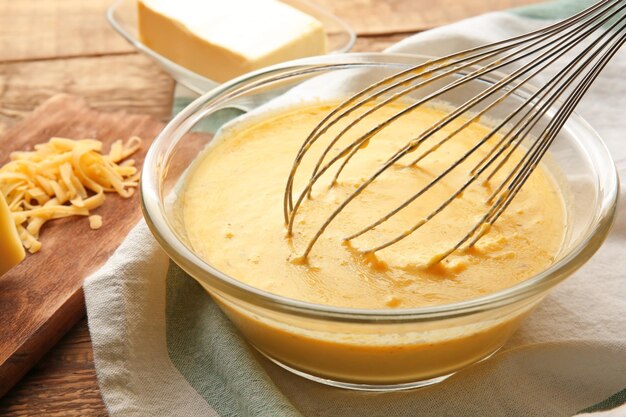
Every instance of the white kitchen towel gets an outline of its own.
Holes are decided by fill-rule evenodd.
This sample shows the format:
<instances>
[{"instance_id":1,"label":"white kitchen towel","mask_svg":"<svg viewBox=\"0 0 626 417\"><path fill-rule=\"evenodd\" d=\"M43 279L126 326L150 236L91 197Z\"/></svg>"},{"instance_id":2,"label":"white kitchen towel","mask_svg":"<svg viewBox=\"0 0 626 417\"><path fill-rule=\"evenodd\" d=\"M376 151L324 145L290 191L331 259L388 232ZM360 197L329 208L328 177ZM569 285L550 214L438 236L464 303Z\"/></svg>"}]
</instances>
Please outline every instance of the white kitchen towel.
<instances>
[{"instance_id":1,"label":"white kitchen towel","mask_svg":"<svg viewBox=\"0 0 626 417\"><path fill-rule=\"evenodd\" d=\"M321 416L413 417L418 416L566 416L596 412L608 416L626 415L626 372L626 209L620 204L615 227L606 243L588 264L552 292L526 321L504 349L492 358L464 370L438 385L414 391L379 394L352 392L321 385L288 373L262 358L249 347L198 284L170 261L142 222L130 234L106 265L87 280L84 286L96 368L104 402L112 416ZM518 10L488 14L410 37L393 47L391 51L439 55L535 29L582 8L584 4L578 1L562 1ZM604 137L622 174L626 169L626 120L624 116L626 108L626 52L617 54L577 109Z\"/></svg>"}]
</instances>

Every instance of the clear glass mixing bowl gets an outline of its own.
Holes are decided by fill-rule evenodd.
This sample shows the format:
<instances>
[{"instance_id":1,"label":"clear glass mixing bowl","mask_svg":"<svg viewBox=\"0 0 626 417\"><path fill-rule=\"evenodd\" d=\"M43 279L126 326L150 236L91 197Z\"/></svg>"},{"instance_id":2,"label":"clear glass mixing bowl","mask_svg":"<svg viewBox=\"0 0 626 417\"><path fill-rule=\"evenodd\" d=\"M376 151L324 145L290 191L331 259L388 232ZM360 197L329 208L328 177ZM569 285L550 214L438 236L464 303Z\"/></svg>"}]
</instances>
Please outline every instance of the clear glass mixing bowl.
<instances>
[{"instance_id":1,"label":"clear glass mixing bowl","mask_svg":"<svg viewBox=\"0 0 626 417\"><path fill-rule=\"evenodd\" d=\"M315 304L278 296L247 285L216 269L196 255L188 242L178 204L183 176L200 151L211 141L217 128L247 112L284 98L304 102L357 92L372 82L422 61L427 58L397 54L346 54L312 58L286 63L240 77L203 95L174 118L155 140L145 160L141 183L143 210L150 229L169 256L209 292L250 343L271 360L296 373L321 382L348 388L382 390L416 387L439 381L457 370L490 356L504 344L522 320L545 296L550 289L569 276L592 256L606 237L614 215L618 194L618 178L612 159L598 134L580 117L573 114L552 147L545 164L563 188L568 218L564 241L553 265L544 271L510 288L466 301L433 307L404 309L354 309ZM489 79L481 79L446 100L456 105L484 88ZM530 87L518 90L502 107L502 117L533 91Z\"/></svg>"}]
</instances>

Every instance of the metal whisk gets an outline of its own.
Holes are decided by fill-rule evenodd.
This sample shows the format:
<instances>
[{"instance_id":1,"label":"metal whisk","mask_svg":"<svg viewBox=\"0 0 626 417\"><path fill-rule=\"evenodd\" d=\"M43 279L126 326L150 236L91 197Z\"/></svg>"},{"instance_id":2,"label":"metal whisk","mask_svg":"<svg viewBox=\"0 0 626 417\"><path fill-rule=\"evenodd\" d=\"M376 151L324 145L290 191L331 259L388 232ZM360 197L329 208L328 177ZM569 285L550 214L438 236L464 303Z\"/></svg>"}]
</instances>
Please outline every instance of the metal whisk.
<instances>
[{"instance_id":1,"label":"metal whisk","mask_svg":"<svg viewBox=\"0 0 626 417\"><path fill-rule=\"evenodd\" d=\"M471 247L485 234L507 208L541 160L574 109L597 76L626 40L626 0L603 0L564 21L530 33L435 59L392 75L362 90L333 109L311 132L298 151L286 185L284 196L284 214L289 236L293 232L296 216L305 199L310 198L313 187L325 173L335 167L334 184L354 155L380 132L411 111L432 102L472 81L489 76L495 79L478 94L448 111L444 117L417 136L408 138L405 145L379 167L336 207L310 240L302 256L305 260L316 242L339 213L382 174L408 154L425 148L410 164L416 164L483 116L488 116L510 96L523 86L541 80L540 86L473 146L450 166L397 207L359 231L344 238L348 241L372 231L419 198L480 148L487 153L467 174L467 180L439 206L408 229L376 247L366 250L373 253L396 243L413 233L440 213L475 181L490 181L499 170L505 173L486 202L486 212L457 243L435 258L432 263L439 262L464 245ZM401 99L406 101L409 96L451 76L454 80L423 95L385 121L377 124L337 151L333 149L341 138L379 109ZM305 187L295 194L294 179L310 147L340 121L347 123L329 142L319 157ZM455 121L464 121L443 138L435 140L434 134ZM521 151L523 155L518 161L510 156ZM551 72L549 79L540 78ZM497 70L506 69L506 75Z\"/></svg>"}]
</instances>

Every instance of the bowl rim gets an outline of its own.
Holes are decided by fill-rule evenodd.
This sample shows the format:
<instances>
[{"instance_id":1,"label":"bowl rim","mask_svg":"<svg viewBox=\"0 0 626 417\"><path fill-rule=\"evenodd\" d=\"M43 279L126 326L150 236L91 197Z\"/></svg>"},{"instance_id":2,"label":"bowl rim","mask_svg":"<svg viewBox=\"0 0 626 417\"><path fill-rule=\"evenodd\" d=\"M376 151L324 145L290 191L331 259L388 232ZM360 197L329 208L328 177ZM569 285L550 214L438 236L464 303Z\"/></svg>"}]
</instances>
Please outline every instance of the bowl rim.
<instances>
[{"instance_id":1,"label":"bowl rim","mask_svg":"<svg viewBox=\"0 0 626 417\"><path fill-rule=\"evenodd\" d=\"M130 2L137 2L141 0L116 0L106 9L106 17L108 22L115 31L136 49L148 56L155 61L182 85L197 94L201 95L207 92L207 87L211 89L221 84L213 80L195 72L179 64L160 54L143 43L139 38L129 31L124 23L118 19L118 14L120 13L123 6ZM326 18L335 22L344 32L348 37L348 41L340 48L328 52L328 55L342 54L350 51L353 47L356 41L357 36L354 30L343 20L330 12L321 6L308 0L289 0L295 3L301 3L307 7L315 11Z\"/></svg>"},{"instance_id":2,"label":"bowl rim","mask_svg":"<svg viewBox=\"0 0 626 417\"><path fill-rule=\"evenodd\" d=\"M313 318L330 317L348 322L411 322L458 317L506 306L544 292L569 276L584 264L602 245L613 223L619 197L619 176L611 155L602 138L584 119L574 112L563 127L573 123L583 126L594 140L581 143L594 142L595 153L605 159L608 182L603 184L604 198L598 203L600 207L590 233L561 258L546 269L510 287L485 295L467 300L434 306L392 309L372 309L332 306L298 300L271 293L244 283L224 273L200 258L181 241L171 229L162 208L159 190L157 148L179 129L179 124L188 119L207 104L229 93L235 93L238 86L243 86L260 77L269 77L272 73L286 70L355 67L361 65L407 65L398 61L410 59L431 59L424 55L397 53L349 53L340 55L327 55L300 59L279 64L243 75L217 87L196 99L174 117L158 135L152 144L144 161L140 184L142 210L147 224L153 235L171 259L196 280L203 281L198 275L209 279L214 278L217 286L214 290L224 292L242 301L270 309ZM269 78L261 78L258 83L268 82Z\"/></svg>"}]
</instances>

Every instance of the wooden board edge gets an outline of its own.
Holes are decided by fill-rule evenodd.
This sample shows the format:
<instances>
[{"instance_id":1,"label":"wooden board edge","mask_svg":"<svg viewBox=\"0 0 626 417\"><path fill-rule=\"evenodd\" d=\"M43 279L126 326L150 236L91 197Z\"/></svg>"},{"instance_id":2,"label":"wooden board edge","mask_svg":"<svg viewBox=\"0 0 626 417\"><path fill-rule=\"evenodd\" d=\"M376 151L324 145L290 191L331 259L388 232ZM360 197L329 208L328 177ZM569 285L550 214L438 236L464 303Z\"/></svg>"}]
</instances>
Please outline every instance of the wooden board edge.
<instances>
[{"instance_id":1,"label":"wooden board edge","mask_svg":"<svg viewBox=\"0 0 626 417\"><path fill-rule=\"evenodd\" d=\"M85 316L86 312L83 290L80 286L57 310L53 316L45 323L17 350L12 354L10 359L0 365L0 398L6 394L56 343Z\"/></svg>"}]
</instances>

